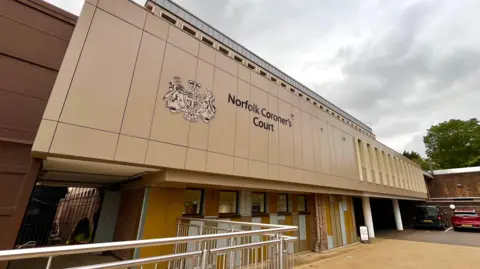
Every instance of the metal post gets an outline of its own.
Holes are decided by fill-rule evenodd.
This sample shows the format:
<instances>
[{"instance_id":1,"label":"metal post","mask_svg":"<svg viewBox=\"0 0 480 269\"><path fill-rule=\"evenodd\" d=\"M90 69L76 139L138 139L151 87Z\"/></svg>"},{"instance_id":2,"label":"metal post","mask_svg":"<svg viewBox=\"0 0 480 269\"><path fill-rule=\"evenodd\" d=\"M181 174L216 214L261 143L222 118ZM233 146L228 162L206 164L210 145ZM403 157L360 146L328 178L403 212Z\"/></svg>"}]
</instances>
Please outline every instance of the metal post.
<instances>
[{"instance_id":1,"label":"metal post","mask_svg":"<svg viewBox=\"0 0 480 269\"><path fill-rule=\"evenodd\" d=\"M278 244L279 252L279 262L278 266L279 265L278 269L283 269L283 238L279 235L281 234L277 234L277 238L280 240Z\"/></svg>"},{"instance_id":2,"label":"metal post","mask_svg":"<svg viewBox=\"0 0 480 269\"><path fill-rule=\"evenodd\" d=\"M205 249L202 252L202 258L201 265L201 269L206 269L208 264L207 262L208 256L208 254L209 250Z\"/></svg>"}]
</instances>

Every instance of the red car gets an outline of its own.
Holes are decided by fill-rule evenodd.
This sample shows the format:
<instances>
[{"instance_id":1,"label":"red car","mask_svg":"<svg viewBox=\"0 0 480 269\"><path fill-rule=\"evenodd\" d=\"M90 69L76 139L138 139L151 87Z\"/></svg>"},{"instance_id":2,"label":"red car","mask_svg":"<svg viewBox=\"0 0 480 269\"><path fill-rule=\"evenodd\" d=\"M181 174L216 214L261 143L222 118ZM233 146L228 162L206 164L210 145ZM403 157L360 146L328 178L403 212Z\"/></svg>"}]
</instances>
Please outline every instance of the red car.
<instances>
[{"instance_id":1,"label":"red car","mask_svg":"<svg viewBox=\"0 0 480 269\"><path fill-rule=\"evenodd\" d=\"M471 229L480 229L480 217L476 212L475 210L471 209L458 209L454 211L454 214L451 219L452 225L454 230L457 231L460 229L466 228Z\"/></svg>"}]
</instances>

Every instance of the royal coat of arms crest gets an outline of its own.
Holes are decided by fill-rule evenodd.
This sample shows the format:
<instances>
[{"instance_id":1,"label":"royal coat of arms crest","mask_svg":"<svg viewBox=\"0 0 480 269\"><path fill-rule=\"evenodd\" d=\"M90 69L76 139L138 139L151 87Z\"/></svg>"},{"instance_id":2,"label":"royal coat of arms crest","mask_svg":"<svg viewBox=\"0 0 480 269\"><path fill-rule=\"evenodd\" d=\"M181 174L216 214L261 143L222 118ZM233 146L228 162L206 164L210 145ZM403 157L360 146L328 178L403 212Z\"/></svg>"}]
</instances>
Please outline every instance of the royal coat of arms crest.
<instances>
[{"instance_id":1,"label":"royal coat of arms crest","mask_svg":"<svg viewBox=\"0 0 480 269\"><path fill-rule=\"evenodd\" d=\"M214 103L215 99L212 93L207 90L203 96L200 92L201 84L193 80L188 81L189 86L186 88L182 85L181 78L177 76L175 76L173 82L169 82L169 89L163 98L166 106L172 113L184 112L183 117L187 120L194 122L196 122L200 117L206 124L215 118L216 108Z\"/></svg>"}]
</instances>

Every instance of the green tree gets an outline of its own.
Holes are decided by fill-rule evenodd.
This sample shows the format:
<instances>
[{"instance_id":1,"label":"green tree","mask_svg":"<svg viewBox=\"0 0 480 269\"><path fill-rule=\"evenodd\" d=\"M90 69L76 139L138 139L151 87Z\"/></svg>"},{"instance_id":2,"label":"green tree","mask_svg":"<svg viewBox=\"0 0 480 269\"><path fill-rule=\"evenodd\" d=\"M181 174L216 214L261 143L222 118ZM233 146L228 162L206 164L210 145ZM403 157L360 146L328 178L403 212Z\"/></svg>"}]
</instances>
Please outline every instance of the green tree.
<instances>
[{"instance_id":1,"label":"green tree","mask_svg":"<svg viewBox=\"0 0 480 269\"><path fill-rule=\"evenodd\" d=\"M414 151L404 151L402 155L406 157L415 162L421 166L423 170L427 171L430 170L430 161L431 160L422 158L421 155ZM435 169L439 169L439 168L438 164L432 162L432 168Z\"/></svg>"},{"instance_id":2,"label":"green tree","mask_svg":"<svg viewBox=\"0 0 480 269\"><path fill-rule=\"evenodd\" d=\"M466 167L480 165L480 122L475 118L463 121L456 119L452 119L433 126L427 130L427 134L424 138L427 157L444 169L453 168Z\"/></svg>"}]
</instances>

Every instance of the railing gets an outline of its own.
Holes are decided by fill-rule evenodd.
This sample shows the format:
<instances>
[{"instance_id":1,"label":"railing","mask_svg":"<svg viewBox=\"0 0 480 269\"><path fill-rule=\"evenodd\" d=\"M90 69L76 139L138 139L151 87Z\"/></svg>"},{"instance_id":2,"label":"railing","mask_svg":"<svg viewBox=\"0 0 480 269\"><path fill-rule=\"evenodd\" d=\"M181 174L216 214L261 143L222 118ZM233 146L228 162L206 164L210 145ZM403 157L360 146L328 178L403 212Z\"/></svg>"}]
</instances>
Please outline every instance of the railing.
<instances>
[{"instance_id":1,"label":"railing","mask_svg":"<svg viewBox=\"0 0 480 269\"><path fill-rule=\"evenodd\" d=\"M185 269L220 269L247 268L292 269L294 265L294 250L293 243L298 239L284 234L296 231L299 227L291 226L205 219L181 218L177 224L177 237L90 244L36 248L30 249L20 249L0 251L0 261L6 261L21 260L33 258L48 258L45 268L50 269L55 257L66 255L91 253L132 249L136 249L138 254L142 248L161 246L170 246L171 253L145 258L136 257L127 260L73 267L69 268L82 269L127 268L136 267L142 268L147 265L152 268ZM57 264L55 268L64 268Z\"/></svg>"}]
</instances>

